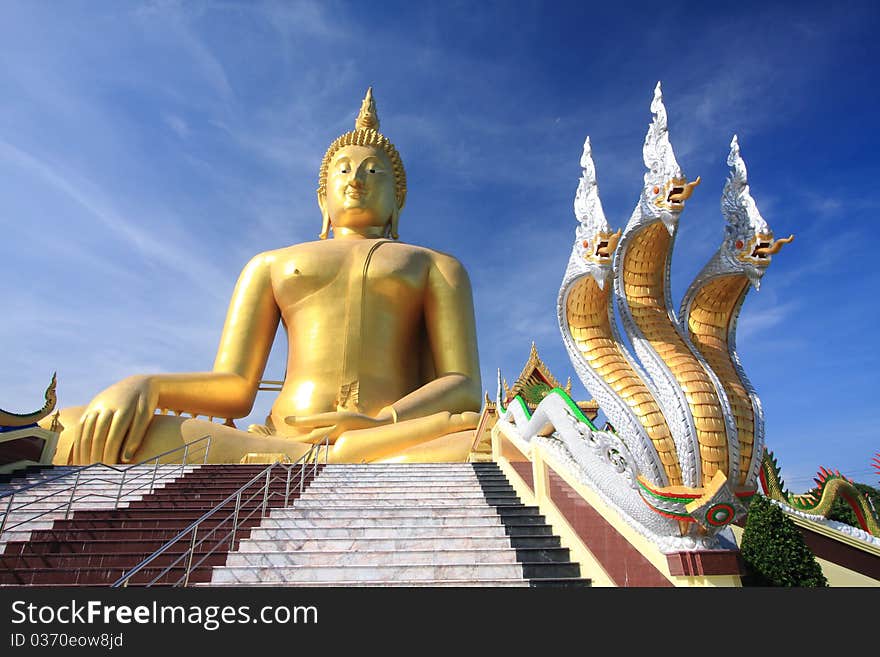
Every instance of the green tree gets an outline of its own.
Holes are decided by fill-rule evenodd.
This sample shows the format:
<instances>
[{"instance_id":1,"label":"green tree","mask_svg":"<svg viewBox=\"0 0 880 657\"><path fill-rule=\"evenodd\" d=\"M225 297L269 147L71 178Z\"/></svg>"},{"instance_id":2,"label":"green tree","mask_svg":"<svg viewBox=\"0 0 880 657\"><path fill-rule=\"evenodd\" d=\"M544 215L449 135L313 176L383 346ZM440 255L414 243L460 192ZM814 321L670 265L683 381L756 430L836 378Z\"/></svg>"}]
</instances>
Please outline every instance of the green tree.
<instances>
[{"instance_id":1,"label":"green tree","mask_svg":"<svg viewBox=\"0 0 880 657\"><path fill-rule=\"evenodd\" d=\"M757 586L827 587L827 581L815 557L806 545L800 532L792 521L784 515L780 508L762 496L755 495L749 509L740 551L751 575L745 581L748 585Z\"/></svg>"}]
</instances>

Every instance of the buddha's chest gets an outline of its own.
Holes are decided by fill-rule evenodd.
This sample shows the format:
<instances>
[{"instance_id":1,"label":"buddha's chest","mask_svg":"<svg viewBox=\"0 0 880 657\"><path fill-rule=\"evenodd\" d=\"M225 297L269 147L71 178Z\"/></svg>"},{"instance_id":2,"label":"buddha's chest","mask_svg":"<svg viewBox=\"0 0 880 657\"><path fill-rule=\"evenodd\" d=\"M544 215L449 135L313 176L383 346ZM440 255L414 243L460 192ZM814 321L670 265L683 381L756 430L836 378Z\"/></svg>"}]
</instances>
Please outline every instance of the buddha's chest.
<instances>
[{"instance_id":1,"label":"buddha's chest","mask_svg":"<svg viewBox=\"0 0 880 657\"><path fill-rule=\"evenodd\" d=\"M339 315L355 300L360 303L369 301L369 305L385 313L396 306L412 308L414 303L420 302L425 293L429 261L423 254L396 243L359 243L353 246L324 242L311 249L295 252L275 266L273 270L273 289L276 301L286 319L292 319L293 314L311 315L315 313Z\"/></svg>"}]
</instances>

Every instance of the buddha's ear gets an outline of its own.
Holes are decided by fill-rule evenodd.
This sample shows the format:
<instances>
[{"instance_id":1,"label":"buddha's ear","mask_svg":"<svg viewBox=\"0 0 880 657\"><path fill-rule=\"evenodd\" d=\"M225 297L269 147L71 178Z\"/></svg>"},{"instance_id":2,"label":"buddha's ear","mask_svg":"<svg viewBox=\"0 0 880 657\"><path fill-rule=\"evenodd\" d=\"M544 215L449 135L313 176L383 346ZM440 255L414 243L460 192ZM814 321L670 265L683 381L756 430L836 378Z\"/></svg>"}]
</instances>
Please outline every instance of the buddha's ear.
<instances>
[{"instance_id":1,"label":"buddha's ear","mask_svg":"<svg viewBox=\"0 0 880 657\"><path fill-rule=\"evenodd\" d=\"M318 203L322 216L322 227L319 236L320 239L327 239L331 225L329 214L327 209L326 196L318 189L317 194Z\"/></svg>"},{"instance_id":2,"label":"buddha's ear","mask_svg":"<svg viewBox=\"0 0 880 657\"><path fill-rule=\"evenodd\" d=\"M390 228L389 232L391 238L395 240L399 239L398 229L400 210L400 208L395 204L390 220Z\"/></svg>"}]
</instances>

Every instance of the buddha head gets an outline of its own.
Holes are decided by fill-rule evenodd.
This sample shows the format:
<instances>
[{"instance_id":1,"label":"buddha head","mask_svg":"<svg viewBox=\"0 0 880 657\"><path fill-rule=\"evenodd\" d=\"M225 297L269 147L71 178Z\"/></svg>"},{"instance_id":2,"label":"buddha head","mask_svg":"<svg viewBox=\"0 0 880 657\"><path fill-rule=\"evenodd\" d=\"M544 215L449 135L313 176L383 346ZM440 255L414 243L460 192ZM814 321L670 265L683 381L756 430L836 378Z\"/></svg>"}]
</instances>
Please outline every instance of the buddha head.
<instances>
[{"instance_id":1,"label":"buddha head","mask_svg":"<svg viewBox=\"0 0 880 657\"><path fill-rule=\"evenodd\" d=\"M340 136L330 145L323 158L319 174L318 201L322 214L322 228L319 238L326 239L331 228L350 228L356 230L376 228L382 236L397 239L399 214L405 204L406 190L406 175L398 152L390 140L378 131L379 121L370 87L364 99L353 130Z\"/></svg>"}]
</instances>

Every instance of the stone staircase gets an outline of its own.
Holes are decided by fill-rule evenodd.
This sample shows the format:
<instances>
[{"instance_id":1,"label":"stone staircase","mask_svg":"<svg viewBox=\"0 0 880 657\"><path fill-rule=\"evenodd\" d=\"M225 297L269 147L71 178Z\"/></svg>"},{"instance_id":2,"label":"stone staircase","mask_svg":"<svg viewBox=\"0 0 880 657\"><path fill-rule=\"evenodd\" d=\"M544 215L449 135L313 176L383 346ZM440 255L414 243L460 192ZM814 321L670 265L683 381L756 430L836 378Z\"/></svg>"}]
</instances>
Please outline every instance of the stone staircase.
<instances>
[{"instance_id":1,"label":"stone staircase","mask_svg":"<svg viewBox=\"0 0 880 657\"><path fill-rule=\"evenodd\" d=\"M570 562L568 553L535 507L525 507L495 463L463 464L399 464L327 465L293 507L275 509L229 556L224 566L214 567L209 586L520 586L589 587L590 581L580 578L579 564Z\"/></svg>"},{"instance_id":2,"label":"stone staircase","mask_svg":"<svg viewBox=\"0 0 880 657\"><path fill-rule=\"evenodd\" d=\"M51 529L55 521L65 518L68 502L72 511L126 507L133 501L140 500L149 489L151 481L156 489L160 489L169 481L201 466L195 465L178 465L162 465L155 469L152 465L136 466L127 470L124 476L129 484L123 487L123 494L117 499L124 472L114 469L92 468L83 471L78 483L75 475L80 466L40 466L8 475L0 484L0 513L4 515L3 523L4 529L0 537L0 550L9 542L26 542L33 531ZM10 493L14 493L11 508L8 504ZM77 483L75 494L71 497L71 487ZM11 512L6 516L7 507Z\"/></svg>"},{"instance_id":3,"label":"stone staircase","mask_svg":"<svg viewBox=\"0 0 880 657\"><path fill-rule=\"evenodd\" d=\"M100 480L78 487L71 517L65 520L63 509L3 533L3 552L0 556L0 586L105 586L111 584L204 514L217 506L267 466L263 465L219 465L185 466L159 466L156 472L157 485L152 493L123 495L118 505L115 499L120 473L102 470ZM15 507L22 501L47 496L44 500L8 515L7 524L14 525L28 514L39 513L70 498L71 478L53 481L16 496ZM181 541L131 580L133 585L149 581L189 548L189 542ZM282 477L272 478L268 507L282 505L287 492L291 500L299 495L299 469L295 469L289 488ZM227 548L211 554L191 575L190 582L209 581L212 567L225 564ZM231 501L222 511L202 524L196 540L201 539L234 510ZM232 544L233 549L261 521L259 510L245 521ZM42 470L28 478L28 483L56 476L64 469ZM241 506L240 517L245 516L264 502L262 495ZM184 568L180 563L157 583L169 583L179 578ZM214 545L213 541L207 542L196 554L196 559ZM130 481L141 472L133 467L126 475ZM313 478L312 472L306 472L304 485ZM138 466L149 472L152 477L153 466ZM16 480L14 489L28 484ZM255 488L262 485L262 479L252 484Z\"/></svg>"}]
</instances>

